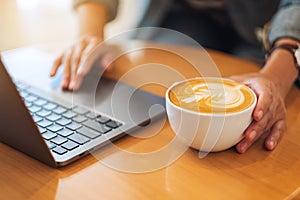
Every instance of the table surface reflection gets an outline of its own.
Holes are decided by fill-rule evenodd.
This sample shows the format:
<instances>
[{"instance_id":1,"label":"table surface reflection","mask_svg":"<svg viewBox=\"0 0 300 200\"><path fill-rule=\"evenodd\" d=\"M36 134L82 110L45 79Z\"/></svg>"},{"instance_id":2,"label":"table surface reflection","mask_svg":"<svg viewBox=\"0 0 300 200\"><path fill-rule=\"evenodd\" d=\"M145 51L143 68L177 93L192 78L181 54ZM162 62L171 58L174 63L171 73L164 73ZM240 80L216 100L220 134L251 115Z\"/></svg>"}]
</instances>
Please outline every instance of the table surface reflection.
<instances>
[{"instance_id":1,"label":"table surface reflection","mask_svg":"<svg viewBox=\"0 0 300 200\"><path fill-rule=\"evenodd\" d=\"M145 154L161 149L172 140L174 134L167 121L159 126L163 127L155 136L151 134L155 126L141 130L136 136L126 136L92 154L66 167L55 169L49 167L5 145L0 142L0 191L3 199L132 199L246 199L285 199L300 198L300 117L299 113L300 103L300 90L293 87L286 100L287 112L287 123L288 129L275 150L271 152L263 148L264 137L257 141L251 149L244 154L239 154L232 148L222 152L210 153L203 158L199 158L198 152L192 149L188 149L177 159L160 169L142 173L130 173L115 169L106 162L110 158L116 154L115 147L122 151L131 152L137 154ZM134 52L118 58L115 62L114 78L122 78L127 71L143 64L156 63L170 67L185 78L199 76L199 72L191 67L191 63L176 54L163 50L164 48L157 50L154 46L140 52ZM216 70L224 77L241 73L256 72L259 68L255 64L248 61L235 58L226 54L214 51L208 51L210 56L217 66ZM198 48L174 46L174 48L189 55L202 65L208 67L213 64L208 59L199 57L203 52ZM163 85L155 86L148 84L142 88L162 96L166 89ZM136 79L125 79L131 84L140 84L145 74ZM167 84L177 79L167 73L164 77ZM17 49L8 53L11 55L16 54L21 50ZM148 73L149 77L156 78L157 74ZM37 47L41 50L48 52L47 48ZM208 75L215 72L208 71L203 74ZM120 160L121 163L127 160Z\"/></svg>"}]
</instances>

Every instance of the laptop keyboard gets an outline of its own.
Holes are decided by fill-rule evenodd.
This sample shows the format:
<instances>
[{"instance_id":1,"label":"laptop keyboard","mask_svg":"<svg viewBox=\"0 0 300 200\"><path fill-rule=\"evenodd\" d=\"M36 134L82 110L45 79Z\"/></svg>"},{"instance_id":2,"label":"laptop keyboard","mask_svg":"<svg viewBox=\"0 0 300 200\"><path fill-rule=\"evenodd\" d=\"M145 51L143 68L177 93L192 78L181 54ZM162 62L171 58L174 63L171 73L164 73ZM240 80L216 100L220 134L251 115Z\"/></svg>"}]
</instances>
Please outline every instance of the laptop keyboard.
<instances>
[{"instance_id":1,"label":"laptop keyboard","mask_svg":"<svg viewBox=\"0 0 300 200\"><path fill-rule=\"evenodd\" d=\"M96 113L83 107L70 105L61 102L61 103L54 102L54 100L38 94L28 85L17 81L15 83L19 92L27 107L43 138L45 139L46 143L51 151L57 154L62 155L77 148L81 145L85 144L102 135L106 134L123 125L122 123L109 117L102 115Z\"/></svg>"}]
</instances>

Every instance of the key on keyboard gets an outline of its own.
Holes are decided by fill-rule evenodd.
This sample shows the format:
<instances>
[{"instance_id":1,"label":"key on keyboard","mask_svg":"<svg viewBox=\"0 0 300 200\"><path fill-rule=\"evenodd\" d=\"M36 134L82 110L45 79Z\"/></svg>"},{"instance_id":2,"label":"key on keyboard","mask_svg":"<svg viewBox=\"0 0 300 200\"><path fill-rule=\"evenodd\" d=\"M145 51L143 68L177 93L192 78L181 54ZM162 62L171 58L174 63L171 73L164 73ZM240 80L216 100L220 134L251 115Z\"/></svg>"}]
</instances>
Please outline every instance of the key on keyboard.
<instances>
[{"instance_id":1,"label":"key on keyboard","mask_svg":"<svg viewBox=\"0 0 300 200\"><path fill-rule=\"evenodd\" d=\"M35 91L31 91L31 87L21 82L17 82L18 90L34 120L37 125L42 136L45 140L48 147L56 154L62 155L79 147L79 146L91 141L91 140L99 137L103 134L105 134L123 125L122 123L105 116L100 115L83 107L70 105L66 103L57 103L47 96L40 96Z\"/></svg>"}]
</instances>

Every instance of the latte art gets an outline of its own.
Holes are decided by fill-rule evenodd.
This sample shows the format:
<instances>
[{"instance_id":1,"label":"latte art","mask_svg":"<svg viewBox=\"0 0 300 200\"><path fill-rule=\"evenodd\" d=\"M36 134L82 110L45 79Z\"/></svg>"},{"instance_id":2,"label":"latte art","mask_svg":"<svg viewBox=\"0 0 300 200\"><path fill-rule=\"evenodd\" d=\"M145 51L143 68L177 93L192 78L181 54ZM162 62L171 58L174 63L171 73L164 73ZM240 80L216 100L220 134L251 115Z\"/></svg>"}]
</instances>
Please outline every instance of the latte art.
<instances>
[{"instance_id":1,"label":"latte art","mask_svg":"<svg viewBox=\"0 0 300 200\"><path fill-rule=\"evenodd\" d=\"M171 101L176 105L180 107L188 109L194 111L210 113L215 112L213 113L236 112L242 110L248 107L253 103L254 99L253 94L248 87L242 84L233 81L227 80L200 79L198 80L191 80L187 82L182 83L176 86L170 91L169 96Z\"/></svg>"}]
</instances>

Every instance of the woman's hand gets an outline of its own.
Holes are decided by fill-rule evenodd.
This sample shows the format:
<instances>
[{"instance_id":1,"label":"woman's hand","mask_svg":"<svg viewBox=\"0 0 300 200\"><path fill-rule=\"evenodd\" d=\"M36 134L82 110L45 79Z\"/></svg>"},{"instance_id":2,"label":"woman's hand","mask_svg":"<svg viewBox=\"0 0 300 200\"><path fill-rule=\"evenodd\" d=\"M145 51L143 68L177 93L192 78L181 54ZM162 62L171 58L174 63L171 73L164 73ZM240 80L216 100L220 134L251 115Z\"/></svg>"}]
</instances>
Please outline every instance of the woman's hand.
<instances>
[{"instance_id":1,"label":"woman's hand","mask_svg":"<svg viewBox=\"0 0 300 200\"><path fill-rule=\"evenodd\" d=\"M102 38L94 36L83 36L76 41L65 50L55 59L50 75L51 77L55 76L56 72L61 65L64 69L64 74L62 80L61 86L63 90L70 90L72 91L78 89L81 84L83 78L89 71L92 65L92 62L95 61L96 57L99 58L101 55L101 64L100 62L101 67L106 68L108 67L109 58L108 50L101 44L102 49L100 50L96 48L102 43ZM97 55L93 55L97 49Z\"/></svg>"},{"instance_id":2,"label":"woman's hand","mask_svg":"<svg viewBox=\"0 0 300 200\"><path fill-rule=\"evenodd\" d=\"M62 89L67 90L74 90L78 89L82 81L83 77L87 74L91 67L90 63L94 61L93 54L95 50L99 51L97 57L102 56L101 64L104 68L107 66L105 49L99 50L98 46L103 42L104 34L104 26L108 20L107 16L109 15L108 12L107 7L99 3L93 2L83 2L85 3L80 3L76 9L78 15L79 29L79 34L81 37L71 45L64 50L55 60L50 75L52 78L56 74L59 67L63 66L64 70L64 73L61 85Z\"/></svg>"},{"instance_id":3,"label":"woman's hand","mask_svg":"<svg viewBox=\"0 0 300 200\"><path fill-rule=\"evenodd\" d=\"M237 144L236 149L238 152L242 153L246 152L249 147L258 139L264 134L267 134L264 145L267 150L273 150L278 143L280 138L286 130L286 112L285 105L284 101L285 95L280 93L279 87L276 83L272 81L270 77L262 73L254 73L252 74L247 74L238 76L234 76L230 77L234 80L241 82L249 86L256 94L258 99L256 107L253 113L253 121L244 133L245 136L243 140Z\"/></svg>"}]
</instances>

